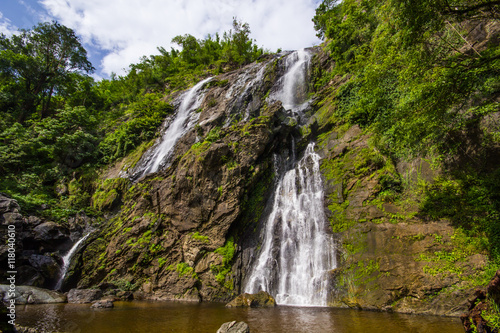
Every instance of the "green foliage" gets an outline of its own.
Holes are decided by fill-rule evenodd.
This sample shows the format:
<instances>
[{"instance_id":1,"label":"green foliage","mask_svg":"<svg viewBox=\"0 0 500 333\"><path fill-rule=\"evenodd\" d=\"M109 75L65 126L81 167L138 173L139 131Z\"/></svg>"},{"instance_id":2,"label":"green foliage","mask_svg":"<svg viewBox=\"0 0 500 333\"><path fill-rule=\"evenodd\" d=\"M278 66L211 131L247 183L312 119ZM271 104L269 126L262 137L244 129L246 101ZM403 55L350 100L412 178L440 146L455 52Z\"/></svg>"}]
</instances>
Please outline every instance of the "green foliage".
<instances>
[{"instance_id":1,"label":"green foliage","mask_svg":"<svg viewBox=\"0 0 500 333\"><path fill-rule=\"evenodd\" d=\"M155 137L160 126L167 115L173 111L172 106L165 102L160 94L145 94L135 102L130 104L127 108L127 119L120 124L114 131L106 136L99 145L99 149L104 163L109 163L119 158L124 156L142 143L150 140Z\"/></svg>"},{"instance_id":2,"label":"green foliage","mask_svg":"<svg viewBox=\"0 0 500 333\"><path fill-rule=\"evenodd\" d=\"M205 141L212 143L220 139L221 137L221 131L220 127L215 127L208 133L205 139Z\"/></svg>"},{"instance_id":3,"label":"green foliage","mask_svg":"<svg viewBox=\"0 0 500 333\"><path fill-rule=\"evenodd\" d=\"M158 258L159 269L160 268L161 268L166 264L167 260L164 258Z\"/></svg>"},{"instance_id":4,"label":"green foliage","mask_svg":"<svg viewBox=\"0 0 500 333\"><path fill-rule=\"evenodd\" d=\"M227 279L227 275L231 272L231 266L232 262L236 249L236 245L232 237L231 237L226 240L225 245L215 250L214 252L220 254L223 258L222 265L215 265L211 266L211 270L216 274L216 280L222 285L229 289L233 290L233 281Z\"/></svg>"},{"instance_id":5,"label":"green foliage","mask_svg":"<svg viewBox=\"0 0 500 333\"><path fill-rule=\"evenodd\" d=\"M102 182L98 187L94 193L92 197L92 204L95 209L99 210L107 209L111 209L120 197L125 190L129 183L128 179L122 178L118 178L114 179L107 179Z\"/></svg>"},{"instance_id":6,"label":"green foliage","mask_svg":"<svg viewBox=\"0 0 500 333\"><path fill-rule=\"evenodd\" d=\"M23 30L9 38L4 35L0 35L0 89L3 98L0 105L8 108L19 121L23 122L33 115L38 115L42 119L46 117L53 111L54 95L56 91L65 92L79 77L79 71L92 72L94 68L87 59L86 51L80 43L74 31L56 22L49 23L45 22L37 25L31 30Z\"/></svg>"},{"instance_id":7,"label":"green foliage","mask_svg":"<svg viewBox=\"0 0 500 333\"><path fill-rule=\"evenodd\" d=\"M194 268L183 262L177 264L176 269L180 278L181 277L188 275L192 277L194 279L198 279L198 277L196 273L194 272Z\"/></svg>"},{"instance_id":8,"label":"green foliage","mask_svg":"<svg viewBox=\"0 0 500 333\"><path fill-rule=\"evenodd\" d=\"M313 21L319 36L325 38L325 47L336 67L317 81L325 84L334 80L338 85L328 87L327 95L333 90L335 98L329 96L317 104L319 108L318 119L324 127L341 124L357 125L374 133L375 146L385 155L394 160L403 160L416 157L432 157L441 167L443 175L432 184L425 185L420 201L420 214L433 219L446 218L472 239L486 240L491 261L496 261L500 254L500 227L499 168L496 162L487 162L497 155L498 129L487 120L498 115L500 91L500 45L494 37L488 41L474 29L491 24L498 24L500 4L492 1L460 0L456 1L352 0L339 1L325 0L318 7ZM405 190L405 184L390 172L379 177L383 188L378 199L392 200L398 197L398 192ZM435 255L444 263L446 270L453 270L461 259L460 253L456 252L451 258L444 253ZM361 173L365 167L360 164L356 169Z\"/></svg>"},{"instance_id":9,"label":"green foliage","mask_svg":"<svg viewBox=\"0 0 500 333\"><path fill-rule=\"evenodd\" d=\"M466 130L468 125L499 109L495 98L499 95L500 47L492 42L485 50L477 51L465 40L469 32L464 17L473 12L480 16L491 17L499 5L483 6L478 10L475 1L465 1L444 6L440 1L411 2L396 0L375 1L371 0L350 0L339 2L326 0L319 6L315 20L318 31L327 38L327 47L336 66L333 74L351 75L351 80L337 91L337 107L335 111L338 118L367 127L371 127L377 135L380 144L395 156L406 156L432 151L453 155L460 143L452 140L454 132ZM472 99L474 103L465 103Z\"/></svg>"},{"instance_id":10,"label":"green foliage","mask_svg":"<svg viewBox=\"0 0 500 333\"><path fill-rule=\"evenodd\" d=\"M485 312L484 309L481 313L482 318L488 323L489 328L493 331L495 330L498 331L500 330L500 310L498 304L490 297L488 297L486 301L487 305L487 308Z\"/></svg>"},{"instance_id":11,"label":"green foliage","mask_svg":"<svg viewBox=\"0 0 500 333\"><path fill-rule=\"evenodd\" d=\"M128 280L124 279L120 279L115 281L110 281L119 289L125 291L134 291L138 289L139 288L139 284L137 283L133 283Z\"/></svg>"},{"instance_id":12,"label":"green foliage","mask_svg":"<svg viewBox=\"0 0 500 333\"><path fill-rule=\"evenodd\" d=\"M201 235L199 232L196 232L191 235L193 239L206 243L210 243L210 240L208 236Z\"/></svg>"},{"instance_id":13,"label":"green foliage","mask_svg":"<svg viewBox=\"0 0 500 333\"><path fill-rule=\"evenodd\" d=\"M451 175L439 177L433 184L426 186L421 206L422 212L432 218L438 218L443 217L448 218L456 225L462 227L465 232L469 235L473 235L487 237L490 252L494 258L500 258L500 208L499 193L500 172L497 171L486 175L479 174L473 170L465 170L450 177Z\"/></svg>"}]
</instances>

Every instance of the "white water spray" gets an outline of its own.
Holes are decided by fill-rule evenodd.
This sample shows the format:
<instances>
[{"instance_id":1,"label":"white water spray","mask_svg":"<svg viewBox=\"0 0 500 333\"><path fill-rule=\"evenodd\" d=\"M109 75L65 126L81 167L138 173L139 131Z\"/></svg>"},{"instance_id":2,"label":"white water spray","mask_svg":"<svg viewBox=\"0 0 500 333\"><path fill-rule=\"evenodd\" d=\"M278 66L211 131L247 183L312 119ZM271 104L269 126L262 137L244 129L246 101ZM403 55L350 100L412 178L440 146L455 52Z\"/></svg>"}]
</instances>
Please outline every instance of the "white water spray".
<instances>
[{"instance_id":1,"label":"white water spray","mask_svg":"<svg viewBox=\"0 0 500 333\"><path fill-rule=\"evenodd\" d=\"M175 118L169 126L165 130L158 144L152 147L150 151L146 152L141 160L134 176L137 179L150 173L157 172L161 166L163 166L172 152L175 145L180 138L195 125L198 120L200 114L195 111L199 108L205 94L199 94L205 83L213 78L208 78L198 83L185 93L182 97L182 101L179 107Z\"/></svg>"},{"instance_id":2,"label":"white water spray","mask_svg":"<svg viewBox=\"0 0 500 333\"><path fill-rule=\"evenodd\" d=\"M285 67L286 73L278 82L280 89L271 94L269 98L271 100L279 100L283 103L283 107L287 110L291 110L295 114L305 109L309 104L307 101L307 83L306 77L311 58L310 53L304 49L293 52L285 58Z\"/></svg>"},{"instance_id":3,"label":"white water spray","mask_svg":"<svg viewBox=\"0 0 500 333\"><path fill-rule=\"evenodd\" d=\"M328 285L328 272L336 267L336 262L333 236L326 231L328 224L323 209L323 188L319 165L320 156L314 152L314 144L310 144L307 148L303 157L294 169L288 171L280 181L275 191L273 208L265 224L265 234L261 251L255 263L245 286L245 292L256 293L261 290L267 291L274 296L278 304L309 306L326 306Z\"/></svg>"},{"instance_id":4,"label":"white water spray","mask_svg":"<svg viewBox=\"0 0 500 333\"><path fill-rule=\"evenodd\" d=\"M62 266L60 277L54 289L56 290L60 290L63 282L71 263L71 261L74 255L77 251L81 243L83 243L87 238L90 234L92 232L88 232L74 244L70 250L62 257L63 263L63 268Z\"/></svg>"}]
</instances>

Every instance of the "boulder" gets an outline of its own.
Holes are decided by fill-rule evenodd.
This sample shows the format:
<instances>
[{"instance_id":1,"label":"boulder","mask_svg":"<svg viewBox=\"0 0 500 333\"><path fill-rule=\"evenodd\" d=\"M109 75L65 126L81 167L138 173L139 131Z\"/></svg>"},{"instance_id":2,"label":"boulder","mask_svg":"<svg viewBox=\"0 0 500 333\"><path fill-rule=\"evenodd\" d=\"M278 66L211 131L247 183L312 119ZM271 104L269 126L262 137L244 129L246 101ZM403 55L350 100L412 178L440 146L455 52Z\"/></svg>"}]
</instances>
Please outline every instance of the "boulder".
<instances>
[{"instance_id":1,"label":"boulder","mask_svg":"<svg viewBox=\"0 0 500 333\"><path fill-rule=\"evenodd\" d=\"M226 307L250 307L254 308L265 307L275 307L276 305L275 299L271 295L264 291L260 291L259 293L255 294L251 294L245 293L240 295L227 304Z\"/></svg>"},{"instance_id":2,"label":"boulder","mask_svg":"<svg viewBox=\"0 0 500 333\"><path fill-rule=\"evenodd\" d=\"M248 324L244 322L239 322L234 321L230 322L226 322L218 329L217 333L248 333L250 332Z\"/></svg>"},{"instance_id":3,"label":"boulder","mask_svg":"<svg viewBox=\"0 0 500 333\"><path fill-rule=\"evenodd\" d=\"M20 211L20 207L16 200L9 198L2 194L0 194L0 214L9 213L9 212L13 213L17 213Z\"/></svg>"},{"instance_id":4,"label":"boulder","mask_svg":"<svg viewBox=\"0 0 500 333\"><path fill-rule=\"evenodd\" d=\"M61 268L54 258L49 256L36 254L32 254L28 259L31 266L38 270L46 277L50 279L56 279L59 277Z\"/></svg>"},{"instance_id":5,"label":"boulder","mask_svg":"<svg viewBox=\"0 0 500 333\"><path fill-rule=\"evenodd\" d=\"M20 213L14 212L3 213L3 224L6 225L21 225L24 221L23 217Z\"/></svg>"},{"instance_id":6,"label":"boulder","mask_svg":"<svg viewBox=\"0 0 500 333\"><path fill-rule=\"evenodd\" d=\"M64 294L54 291L36 287L28 286L16 286L14 299L16 304L45 304L60 303L64 303L68 300ZM10 299L7 295L9 289L9 285L0 285L0 293L4 302Z\"/></svg>"},{"instance_id":7,"label":"boulder","mask_svg":"<svg viewBox=\"0 0 500 333\"><path fill-rule=\"evenodd\" d=\"M113 301L109 299L104 299L106 300L101 300L93 302L91 306L91 308L112 308L114 307Z\"/></svg>"},{"instance_id":8,"label":"boulder","mask_svg":"<svg viewBox=\"0 0 500 333\"><path fill-rule=\"evenodd\" d=\"M101 290L99 289L71 289L68 293L68 303L80 303L78 304L86 303L90 303L94 301L99 300L103 295Z\"/></svg>"},{"instance_id":9,"label":"boulder","mask_svg":"<svg viewBox=\"0 0 500 333\"><path fill-rule=\"evenodd\" d=\"M44 241L65 240L69 239L69 231L64 227L54 222L44 222L33 229L34 234L36 240Z\"/></svg>"}]
</instances>

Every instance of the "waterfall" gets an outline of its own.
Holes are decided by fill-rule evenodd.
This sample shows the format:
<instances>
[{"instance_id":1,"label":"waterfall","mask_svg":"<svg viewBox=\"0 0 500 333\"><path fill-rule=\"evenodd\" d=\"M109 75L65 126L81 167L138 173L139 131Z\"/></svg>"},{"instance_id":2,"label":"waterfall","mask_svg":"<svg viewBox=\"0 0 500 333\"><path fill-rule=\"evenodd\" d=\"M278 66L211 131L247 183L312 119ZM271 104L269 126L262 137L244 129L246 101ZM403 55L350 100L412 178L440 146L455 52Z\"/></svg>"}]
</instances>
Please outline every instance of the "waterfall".
<instances>
[{"instance_id":1,"label":"waterfall","mask_svg":"<svg viewBox=\"0 0 500 333\"><path fill-rule=\"evenodd\" d=\"M199 113L196 112L203 100L204 94L199 94L205 83L213 78L208 78L198 83L181 96L181 102L174 119L169 126L164 125L166 129L158 143L147 152L142 157L134 171L133 179L138 179L147 174L157 172L167 161L177 141L188 131L194 127L199 117Z\"/></svg>"},{"instance_id":2,"label":"waterfall","mask_svg":"<svg viewBox=\"0 0 500 333\"><path fill-rule=\"evenodd\" d=\"M327 306L328 272L336 267L336 260L333 236L327 232L328 224L324 211L323 202L324 195L320 169L320 156L314 152L314 144L309 144L302 158L297 163L295 155L295 146L293 141L291 166L275 167L277 175L282 170L286 170L277 183L272 204L272 209L264 225L264 237L260 249L243 289L249 293L256 293L263 289L274 296L278 304L309 306ZM293 116L299 115L308 106L306 79L310 55L305 49L289 54L285 59L285 74L279 80L269 99L281 101L285 109L290 110Z\"/></svg>"},{"instance_id":3,"label":"waterfall","mask_svg":"<svg viewBox=\"0 0 500 333\"><path fill-rule=\"evenodd\" d=\"M309 144L302 159L298 162L295 168L286 172L277 185L275 192L272 210L265 223L265 233L260 253L247 280L244 290L249 293L256 293L261 290L267 291L274 296L278 304L314 306L326 306L328 285L328 272L336 267L335 250L333 236L326 231L328 225L323 206L323 187L320 172L320 156L314 152L314 144Z\"/></svg>"},{"instance_id":4,"label":"waterfall","mask_svg":"<svg viewBox=\"0 0 500 333\"><path fill-rule=\"evenodd\" d=\"M65 277L70 266L71 261L74 255L77 251L81 243L85 241L89 235L90 235L91 231L87 233L75 243L69 251L62 257L63 263L63 265L59 279L54 289L56 290L60 290L62 286Z\"/></svg>"},{"instance_id":5,"label":"waterfall","mask_svg":"<svg viewBox=\"0 0 500 333\"><path fill-rule=\"evenodd\" d=\"M307 50L303 49L289 54L285 59L285 73L283 76L278 82L277 89L269 97L270 101L279 100L283 103L283 107L287 110L291 110L294 115L295 115L304 110L309 104L307 100L307 82L306 78L311 58L310 54Z\"/></svg>"}]
</instances>

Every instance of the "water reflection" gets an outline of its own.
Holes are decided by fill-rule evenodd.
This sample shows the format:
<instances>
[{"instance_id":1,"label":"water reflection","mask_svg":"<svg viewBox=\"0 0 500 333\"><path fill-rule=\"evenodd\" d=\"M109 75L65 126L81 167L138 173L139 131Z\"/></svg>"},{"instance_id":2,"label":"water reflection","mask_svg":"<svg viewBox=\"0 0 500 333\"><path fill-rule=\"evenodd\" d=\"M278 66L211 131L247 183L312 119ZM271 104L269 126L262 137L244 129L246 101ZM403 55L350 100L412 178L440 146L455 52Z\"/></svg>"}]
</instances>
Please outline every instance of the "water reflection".
<instances>
[{"instance_id":1,"label":"water reflection","mask_svg":"<svg viewBox=\"0 0 500 333\"><path fill-rule=\"evenodd\" d=\"M43 329L49 332L93 332L97 333L120 332L144 332L215 333L222 323L234 320L248 322L252 333L274 333L278 332L295 333L326 332L345 333L360 332L381 333L392 332L453 333L462 331L459 319L428 316L416 316L386 313L366 312L346 309L279 307L272 309L243 309L225 308L223 304L206 303L156 302L116 302L113 309L92 310L88 304L69 304L21 306L17 308L19 324Z\"/></svg>"}]
</instances>

